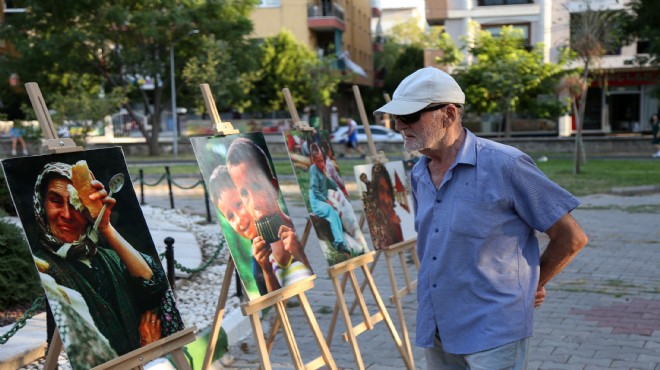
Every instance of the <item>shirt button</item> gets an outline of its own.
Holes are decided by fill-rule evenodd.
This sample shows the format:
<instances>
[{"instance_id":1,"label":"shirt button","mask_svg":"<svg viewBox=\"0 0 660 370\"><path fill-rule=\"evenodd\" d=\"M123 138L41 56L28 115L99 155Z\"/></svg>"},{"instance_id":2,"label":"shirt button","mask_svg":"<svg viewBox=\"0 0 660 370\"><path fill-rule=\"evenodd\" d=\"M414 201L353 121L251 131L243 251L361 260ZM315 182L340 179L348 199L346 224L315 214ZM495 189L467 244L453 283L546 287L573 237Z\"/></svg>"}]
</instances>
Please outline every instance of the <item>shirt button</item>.
<instances>
[{"instance_id":1,"label":"shirt button","mask_svg":"<svg viewBox=\"0 0 660 370\"><path fill-rule=\"evenodd\" d=\"M435 288L437 287L437 284L434 284L432 285L434 289Z\"/></svg>"},{"instance_id":2,"label":"shirt button","mask_svg":"<svg viewBox=\"0 0 660 370\"><path fill-rule=\"evenodd\" d=\"M436 233L440 231L439 230L437 227L435 230Z\"/></svg>"},{"instance_id":3,"label":"shirt button","mask_svg":"<svg viewBox=\"0 0 660 370\"><path fill-rule=\"evenodd\" d=\"M438 258L434 256L433 255L432 260L436 260Z\"/></svg>"},{"instance_id":4,"label":"shirt button","mask_svg":"<svg viewBox=\"0 0 660 370\"><path fill-rule=\"evenodd\" d=\"M443 202L439 199L435 202L439 203Z\"/></svg>"}]
</instances>

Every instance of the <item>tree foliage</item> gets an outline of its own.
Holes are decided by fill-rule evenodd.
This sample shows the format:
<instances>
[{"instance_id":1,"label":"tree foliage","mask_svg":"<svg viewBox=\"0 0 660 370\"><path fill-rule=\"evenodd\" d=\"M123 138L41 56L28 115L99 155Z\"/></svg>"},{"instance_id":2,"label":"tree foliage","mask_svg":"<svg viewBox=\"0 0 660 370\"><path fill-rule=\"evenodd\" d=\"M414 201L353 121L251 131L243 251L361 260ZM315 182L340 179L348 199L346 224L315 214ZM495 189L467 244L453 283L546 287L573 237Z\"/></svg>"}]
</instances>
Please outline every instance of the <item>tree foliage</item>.
<instances>
[{"instance_id":1,"label":"tree foliage","mask_svg":"<svg viewBox=\"0 0 660 370\"><path fill-rule=\"evenodd\" d=\"M31 303L34 299L43 294L43 292L30 250L21 229L15 225L3 219L4 213L0 209L0 274L3 278L0 281L0 288L3 293L0 297L0 310L4 310L18 303L27 304Z\"/></svg>"},{"instance_id":2,"label":"tree foliage","mask_svg":"<svg viewBox=\"0 0 660 370\"><path fill-rule=\"evenodd\" d=\"M51 96L52 100L50 106L55 112L52 118L54 122L57 126L63 125L67 121L73 121L81 124L82 130L76 138L83 142L92 128L97 124L102 122L106 116L118 111L121 106L127 102L125 88L121 87L116 87L111 91L106 94L101 85L92 81L88 81L87 76L73 75L63 76L63 81L68 88L64 94L61 90L56 92Z\"/></svg>"},{"instance_id":3,"label":"tree foliage","mask_svg":"<svg viewBox=\"0 0 660 370\"><path fill-rule=\"evenodd\" d=\"M660 2L653 0L631 0L627 7L627 12L620 13L623 29L623 35L626 36L625 41L630 42L638 40L648 43L648 58L637 57L640 64L645 64L658 65L660 62L660 29L658 26L658 14L660 14Z\"/></svg>"},{"instance_id":4,"label":"tree foliage","mask_svg":"<svg viewBox=\"0 0 660 370\"><path fill-rule=\"evenodd\" d=\"M381 75L383 82L382 86L369 89L363 95L363 99L367 112L373 111L384 104L383 93L391 95L403 78L417 70L424 67L424 48L441 49L445 57L441 62L447 64L456 64L462 57L460 51L445 32L443 27L430 27L426 29L422 28L414 18L396 25L386 32L384 36L383 51L374 53L374 69Z\"/></svg>"},{"instance_id":5,"label":"tree foliage","mask_svg":"<svg viewBox=\"0 0 660 370\"><path fill-rule=\"evenodd\" d=\"M182 69L187 60L208 50L204 49L217 44L200 42L199 37L212 37L227 44L224 50L240 72L248 64L244 62L249 46L245 38L253 29L248 15L254 5L254 0L238 0L230 1L216 0L194 1L159 0L146 1L108 0L64 0L53 2L37 0L24 0L23 4L27 11L7 17L0 29L0 38L11 40L18 53L17 57L3 59L0 73L18 73L22 81L37 81L47 100L54 94L67 89L66 76L72 73L92 77L109 92L116 87L124 88L130 102L124 106L132 114L134 107L140 106L148 113L153 130L149 130L141 125L140 129L147 140L152 154L158 154L161 116L164 109L163 96L169 94L170 50L175 47L175 65ZM153 78L156 82L153 90L137 89L140 80L147 77ZM230 79L216 85L232 86L235 82L237 74Z\"/></svg>"},{"instance_id":6,"label":"tree foliage","mask_svg":"<svg viewBox=\"0 0 660 370\"><path fill-rule=\"evenodd\" d=\"M505 116L505 127L507 136L511 135L510 113L524 111L556 118L566 111L568 103L552 99L539 99L545 95L555 95L555 89L563 70L563 61L558 64L544 62L543 57L542 45L537 45L531 50L525 49L523 36L520 30L508 26L503 28L499 36L494 36L486 31L480 31L472 45L467 48L474 60L473 64L457 68L455 74L466 95L466 102L472 112L481 113L503 112Z\"/></svg>"},{"instance_id":7,"label":"tree foliage","mask_svg":"<svg viewBox=\"0 0 660 370\"><path fill-rule=\"evenodd\" d=\"M284 30L275 36L265 39L261 47L261 53L259 61L259 68L249 79L252 86L248 111L263 112L286 110L286 105L281 92L284 87L288 88L297 107L309 106L318 102L328 107L331 103L333 95L342 79L338 70L334 67L336 60L333 56L324 57L321 61L316 54L304 44L296 40L290 31Z\"/></svg>"}]
</instances>

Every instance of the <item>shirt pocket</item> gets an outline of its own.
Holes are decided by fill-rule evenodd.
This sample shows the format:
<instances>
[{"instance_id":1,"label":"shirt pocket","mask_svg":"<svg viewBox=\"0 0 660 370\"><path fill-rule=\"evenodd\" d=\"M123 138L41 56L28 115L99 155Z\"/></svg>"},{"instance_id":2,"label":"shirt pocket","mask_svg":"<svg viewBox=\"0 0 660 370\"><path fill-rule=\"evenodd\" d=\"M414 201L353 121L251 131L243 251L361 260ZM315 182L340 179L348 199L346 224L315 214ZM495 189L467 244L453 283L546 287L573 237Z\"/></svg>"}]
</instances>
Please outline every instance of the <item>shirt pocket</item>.
<instances>
[{"instance_id":1,"label":"shirt pocket","mask_svg":"<svg viewBox=\"0 0 660 370\"><path fill-rule=\"evenodd\" d=\"M492 233L493 227L499 223L497 215L497 202L493 201L482 201L457 197L454 198L450 225L450 230L457 235L465 237L482 238L486 238Z\"/></svg>"}]
</instances>

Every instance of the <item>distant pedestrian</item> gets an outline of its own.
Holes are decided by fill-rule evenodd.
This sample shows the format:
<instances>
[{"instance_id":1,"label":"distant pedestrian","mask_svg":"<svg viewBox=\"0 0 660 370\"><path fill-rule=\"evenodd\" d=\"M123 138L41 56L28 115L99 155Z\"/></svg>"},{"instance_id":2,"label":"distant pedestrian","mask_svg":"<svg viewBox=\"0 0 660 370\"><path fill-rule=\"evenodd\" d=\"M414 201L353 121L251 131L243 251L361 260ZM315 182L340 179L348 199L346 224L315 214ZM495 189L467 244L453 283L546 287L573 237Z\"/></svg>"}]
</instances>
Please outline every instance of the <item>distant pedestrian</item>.
<instances>
[{"instance_id":1,"label":"distant pedestrian","mask_svg":"<svg viewBox=\"0 0 660 370\"><path fill-rule=\"evenodd\" d=\"M12 156L17 156L16 146L17 148L17 143L21 143L22 151L23 155L28 155L27 145L23 137L25 132L24 128L14 122L14 126L10 128L10 135L12 143Z\"/></svg>"},{"instance_id":2,"label":"distant pedestrian","mask_svg":"<svg viewBox=\"0 0 660 370\"><path fill-rule=\"evenodd\" d=\"M650 122L652 129L652 143L655 147L656 151L652 157L656 158L660 158L660 120L658 114L654 113L650 118Z\"/></svg>"},{"instance_id":3,"label":"distant pedestrian","mask_svg":"<svg viewBox=\"0 0 660 370\"><path fill-rule=\"evenodd\" d=\"M343 156L350 154L354 150L360 153L361 158L365 158L365 154L363 150L358 146L358 137L357 139L358 130L356 121L351 118L347 118L348 126L348 130L346 134L346 148Z\"/></svg>"}]
</instances>

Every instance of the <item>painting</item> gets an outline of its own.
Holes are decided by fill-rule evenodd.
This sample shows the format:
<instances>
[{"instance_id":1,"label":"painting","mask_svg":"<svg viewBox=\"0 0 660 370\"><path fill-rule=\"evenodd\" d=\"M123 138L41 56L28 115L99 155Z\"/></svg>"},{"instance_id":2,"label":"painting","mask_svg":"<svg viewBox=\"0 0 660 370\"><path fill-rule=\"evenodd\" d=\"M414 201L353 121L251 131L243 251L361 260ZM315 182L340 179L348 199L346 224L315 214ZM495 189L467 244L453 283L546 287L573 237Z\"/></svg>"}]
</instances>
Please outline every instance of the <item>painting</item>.
<instances>
[{"instance_id":1,"label":"painting","mask_svg":"<svg viewBox=\"0 0 660 370\"><path fill-rule=\"evenodd\" d=\"M92 368L184 329L173 295L134 191L121 148L110 148L89 151L16 158L3 160L2 166L11 196L24 229L33 258L72 368L76 370Z\"/></svg>"},{"instance_id":2,"label":"painting","mask_svg":"<svg viewBox=\"0 0 660 370\"><path fill-rule=\"evenodd\" d=\"M365 238L360 228L344 182L341 177L327 131L304 131L290 130L283 133L290 159L316 234L320 242L323 253L329 266L339 263L364 254L369 251Z\"/></svg>"},{"instance_id":3,"label":"painting","mask_svg":"<svg viewBox=\"0 0 660 370\"><path fill-rule=\"evenodd\" d=\"M301 244L282 196L277 177L263 134L259 132L221 137L196 137L191 140L197 160L229 249L238 271L240 278L250 300L295 283L314 274Z\"/></svg>"},{"instance_id":4,"label":"painting","mask_svg":"<svg viewBox=\"0 0 660 370\"><path fill-rule=\"evenodd\" d=\"M404 161L394 161L390 162L355 166L354 170L359 192L363 205L372 240L376 249L382 249L403 241L412 239L417 236L414 227L413 203L410 193L410 186L406 176L405 165Z\"/></svg>"}]
</instances>

